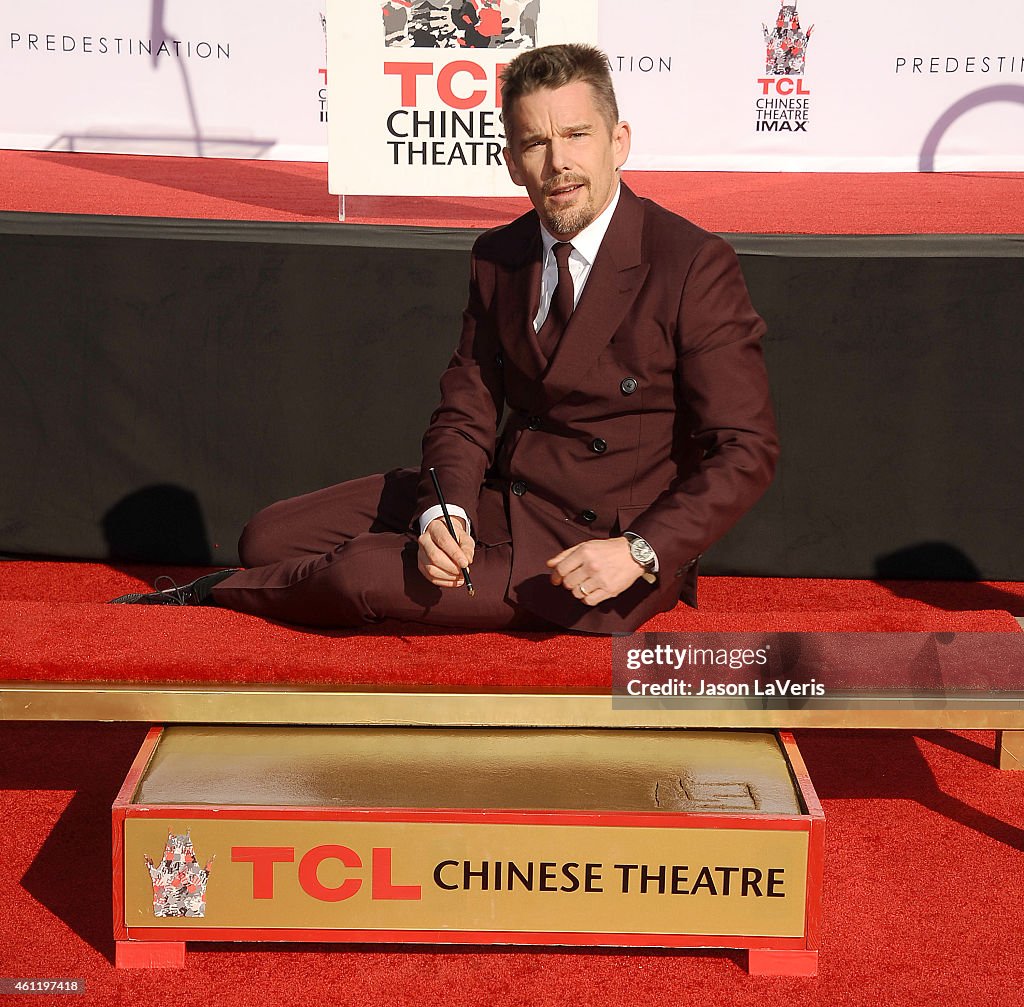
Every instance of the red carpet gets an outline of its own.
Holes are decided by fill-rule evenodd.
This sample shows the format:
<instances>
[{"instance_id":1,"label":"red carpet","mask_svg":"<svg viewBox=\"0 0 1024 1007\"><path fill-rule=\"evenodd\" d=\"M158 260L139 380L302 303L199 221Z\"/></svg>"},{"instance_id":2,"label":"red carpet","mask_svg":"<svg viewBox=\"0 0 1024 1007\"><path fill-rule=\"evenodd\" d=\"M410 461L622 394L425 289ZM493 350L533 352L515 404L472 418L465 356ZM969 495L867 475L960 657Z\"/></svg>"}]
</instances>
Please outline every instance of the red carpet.
<instances>
[{"instance_id":1,"label":"red carpet","mask_svg":"<svg viewBox=\"0 0 1024 1007\"><path fill-rule=\"evenodd\" d=\"M358 948L311 946L192 945L181 972L119 972L112 967L109 807L146 730L142 725L0 723L0 813L4 822L0 976L86 979L85 1004L434 1005L758 1005L779 1000L792 1005L1003 1007L1020 1002L1024 976L1020 940L1024 839L1024 774L1001 773L993 767L991 733L801 732L797 737L828 818L821 975L815 980L748 977L741 952L646 953ZM99 603L142 582L138 576L99 565L0 563L0 678L199 680L202 674L256 681L363 682L368 639L378 645L371 677L396 682L465 682L465 636L415 631L315 635L212 610L118 610ZM1024 233L1024 175L782 175L626 173L634 188L714 231L776 233ZM327 194L325 165L0 151L0 210L326 223L336 219L336 198ZM652 622L648 628L753 629L1017 629L1006 612L1024 616L1024 585L709 578L703 582L700 613L679 609ZM605 640L488 634L473 636L476 684L605 684ZM525 208L525 200L387 199L355 196L347 200L349 221L447 227L491 227Z\"/></svg>"},{"instance_id":2,"label":"red carpet","mask_svg":"<svg viewBox=\"0 0 1024 1007\"><path fill-rule=\"evenodd\" d=\"M86 978L88 1007L132 1003L159 1005L288 1005L322 1004L505 1007L724 1005L758 1007L766 1003L870 1007L1007 1007L1019 1003L1024 974L1020 948L1024 829L1024 773L1000 773L992 766L991 733L801 732L797 737L827 816L826 876L819 978L759 978L746 975L744 954L726 951L668 953L394 949L316 945L190 944L183 971L115 971L110 922L110 804L146 731L142 726L0 724L0 810L4 823L4 892L0 926L0 975Z\"/></svg>"},{"instance_id":3,"label":"red carpet","mask_svg":"<svg viewBox=\"0 0 1024 1007\"><path fill-rule=\"evenodd\" d=\"M1024 174L809 173L626 172L625 179L640 195L650 197L708 229L723 232L845 234L986 233L1024 233ZM337 222L338 198L328 194L326 164L0 150L0 210L265 221ZM347 198L347 220L354 223L397 224L437 227L488 227L503 223L529 208L526 198L465 199L453 197L373 197L356 195Z\"/></svg>"},{"instance_id":4,"label":"red carpet","mask_svg":"<svg viewBox=\"0 0 1024 1007\"><path fill-rule=\"evenodd\" d=\"M328 633L302 630L214 608L111 606L102 603L114 596L147 587L153 571L124 572L97 564L0 562L0 678L9 680L287 683L509 687L609 688L611 667L609 639L568 634L436 632L410 623ZM648 631L724 632L841 631L1019 631L1010 613L1024 615L1024 583L977 584L737 578L702 578L699 612L681 605L645 624ZM196 571L172 571L180 584ZM1012 678L1015 669L998 669L995 673Z\"/></svg>"}]
</instances>

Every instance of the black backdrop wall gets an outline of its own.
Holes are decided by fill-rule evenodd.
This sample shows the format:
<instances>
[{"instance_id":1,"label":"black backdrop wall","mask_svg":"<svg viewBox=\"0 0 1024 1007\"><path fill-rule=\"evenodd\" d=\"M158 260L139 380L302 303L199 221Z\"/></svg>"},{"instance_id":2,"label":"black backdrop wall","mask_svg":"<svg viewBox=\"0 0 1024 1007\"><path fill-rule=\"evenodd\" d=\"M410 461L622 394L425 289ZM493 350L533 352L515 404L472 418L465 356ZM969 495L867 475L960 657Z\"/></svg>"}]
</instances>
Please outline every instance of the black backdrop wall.
<instances>
[{"instance_id":1,"label":"black backdrop wall","mask_svg":"<svg viewBox=\"0 0 1024 1007\"><path fill-rule=\"evenodd\" d=\"M238 531L251 512L272 501L357 475L418 462L419 437L437 398L437 380L457 339L473 233L411 228L233 223L0 214L0 458L0 551L8 554L233 564ZM1023 369L1019 361L1024 305L1024 240L1016 237L813 237L733 236L755 304L770 324L766 347L783 443L783 462L767 497L706 558L704 570L768 575L1020 578L1024 567L1024 537L1020 533L1024 439L1019 435Z\"/></svg>"}]
</instances>

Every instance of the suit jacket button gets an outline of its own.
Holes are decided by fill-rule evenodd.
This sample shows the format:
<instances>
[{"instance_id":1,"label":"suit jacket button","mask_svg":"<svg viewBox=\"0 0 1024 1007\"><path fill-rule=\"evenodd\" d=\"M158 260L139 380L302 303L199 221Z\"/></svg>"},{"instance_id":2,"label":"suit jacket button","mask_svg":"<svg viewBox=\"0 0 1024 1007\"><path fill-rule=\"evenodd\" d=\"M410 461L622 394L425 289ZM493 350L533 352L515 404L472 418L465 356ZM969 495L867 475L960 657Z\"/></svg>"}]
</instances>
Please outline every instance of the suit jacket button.
<instances>
[{"instance_id":1,"label":"suit jacket button","mask_svg":"<svg viewBox=\"0 0 1024 1007\"><path fill-rule=\"evenodd\" d=\"M597 514L591 510L588 509L583 511L580 516L581 520L587 524L591 524L597 520Z\"/></svg>"},{"instance_id":2,"label":"suit jacket button","mask_svg":"<svg viewBox=\"0 0 1024 1007\"><path fill-rule=\"evenodd\" d=\"M503 367L503 356L501 352L495 353L495 362L498 367L501 368Z\"/></svg>"},{"instance_id":3,"label":"suit jacket button","mask_svg":"<svg viewBox=\"0 0 1024 1007\"><path fill-rule=\"evenodd\" d=\"M514 495L521 497L527 493L527 487L524 481L514 481L511 486L511 490Z\"/></svg>"},{"instance_id":4,"label":"suit jacket button","mask_svg":"<svg viewBox=\"0 0 1024 1007\"><path fill-rule=\"evenodd\" d=\"M638 382L636 378L632 377L626 377L620 383L620 390L625 395L631 395L638 389Z\"/></svg>"},{"instance_id":5,"label":"suit jacket button","mask_svg":"<svg viewBox=\"0 0 1024 1007\"><path fill-rule=\"evenodd\" d=\"M535 431L539 429L541 424L540 418L536 416L530 416L528 423L528 429L531 431Z\"/></svg>"},{"instance_id":6,"label":"suit jacket button","mask_svg":"<svg viewBox=\"0 0 1024 1007\"><path fill-rule=\"evenodd\" d=\"M592 441L590 446L592 451L597 454L603 454L607 449L607 445L606 441L600 438L597 438Z\"/></svg>"}]
</instances>

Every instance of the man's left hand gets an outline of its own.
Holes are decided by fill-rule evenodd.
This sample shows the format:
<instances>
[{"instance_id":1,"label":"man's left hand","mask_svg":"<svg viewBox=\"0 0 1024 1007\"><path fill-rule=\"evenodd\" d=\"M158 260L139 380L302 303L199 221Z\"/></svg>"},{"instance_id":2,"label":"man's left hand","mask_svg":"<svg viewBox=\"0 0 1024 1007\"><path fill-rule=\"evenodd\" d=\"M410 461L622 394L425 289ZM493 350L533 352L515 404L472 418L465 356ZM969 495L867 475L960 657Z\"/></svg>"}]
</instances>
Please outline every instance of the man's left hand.
<instances>
[{"instance_id":1,"label":"man's left hand","mask_svg":"<svg viewBox=\"0 0 1024 1007\"><path fill-rule=\"evenodd\" d=\"M552 568L551 579L554 585L560 584L586 605L592 606L619 595L635 582L644 572L643 567L634 560L630 552L628 540L623 536L604 540L591 540L565 550L547 561L547 566Z\"/></svg>"}]
</instances>

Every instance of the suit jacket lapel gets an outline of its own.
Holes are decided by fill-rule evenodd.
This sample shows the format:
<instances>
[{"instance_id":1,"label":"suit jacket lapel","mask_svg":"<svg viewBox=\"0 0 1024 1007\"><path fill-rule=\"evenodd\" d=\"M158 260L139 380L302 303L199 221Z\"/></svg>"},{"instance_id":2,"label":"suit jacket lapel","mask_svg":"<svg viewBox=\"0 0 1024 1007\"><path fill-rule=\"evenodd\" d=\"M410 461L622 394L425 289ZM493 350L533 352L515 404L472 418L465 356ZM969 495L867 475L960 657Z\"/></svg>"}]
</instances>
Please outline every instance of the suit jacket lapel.
<instances>
[{"instance_id":1,"label":"suit jacket lapel","mask_svg":"<svg viewBox=\"0 0 1024 1007\"><path fill-rule=\"evenodd\" d=\"M643 206L639 199L623 183L617 206L582 294L546 372L541 379L544 405L548 408L575 389L581 376L587 372L616 331L636 297L649 271L649 265L642 261Z\"/></svg>"},{"instance_id":2,"label":"suit jacket lapel","mask_svg":"<svg viewBox=\"0 0 1024 1007\"><path fill-rule=\"evenodd\" d=\"M501 339L506 356L531 383L539 382L541 374L546 364L537 342L533 322L539 307L542 257L542 246L539 223L533 214L533 227L521 236L508 261L505 282L502 286L502 298L508 309L503 309L504 321L502 327Z\"/></svg>"}]
</instances>

